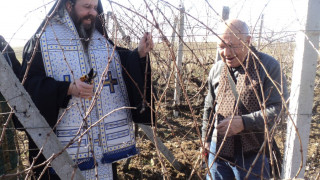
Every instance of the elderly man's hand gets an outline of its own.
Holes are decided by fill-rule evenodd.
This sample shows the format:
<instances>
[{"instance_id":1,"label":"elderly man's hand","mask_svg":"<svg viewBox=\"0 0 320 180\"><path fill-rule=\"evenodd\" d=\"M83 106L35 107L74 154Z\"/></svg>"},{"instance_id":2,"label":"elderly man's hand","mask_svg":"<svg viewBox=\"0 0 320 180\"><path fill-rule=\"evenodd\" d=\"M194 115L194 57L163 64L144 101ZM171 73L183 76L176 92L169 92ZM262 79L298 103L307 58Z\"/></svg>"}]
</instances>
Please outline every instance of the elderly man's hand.
<instances>
[{"instance_id":1,"label":"elderly man's hand","mask_svg":"<svg viewBox=\"0 0 320 180\"><path fill-rule=\"evenodd\" d=\"M230 128L227 137L229 137L237 134L244 130L244 126L243 124L242 117L240 116L234 116L234 117L230 126ZM218 132L219 135L225 135L227 131L229 123L230 123L231 119L231 117L229 117L220 122L216 128Z\"/></svg>"},{"instance_id":2,"label":"elderly man's hand","mask_svg":"<svg viewBox=\"0 0 320 180\"><path fill-rule=\"evenodd\" d=\"M139 57L142 58L146 57L147 53L149 53L153 48L154 44L153 42L151 33L146 32L140 40L138 48Z\"/></svg>"}]
</instances>

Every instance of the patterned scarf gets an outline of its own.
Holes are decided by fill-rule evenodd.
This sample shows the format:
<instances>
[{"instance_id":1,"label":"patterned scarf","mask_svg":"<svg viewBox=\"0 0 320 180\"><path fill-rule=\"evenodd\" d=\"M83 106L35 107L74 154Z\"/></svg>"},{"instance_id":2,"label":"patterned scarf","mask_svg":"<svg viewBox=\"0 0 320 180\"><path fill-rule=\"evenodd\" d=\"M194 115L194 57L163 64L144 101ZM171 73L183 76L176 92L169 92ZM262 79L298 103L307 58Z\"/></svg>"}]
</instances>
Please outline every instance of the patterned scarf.
<instances>
[{"instance_id":1,"label":"patterned scarf","mask_svg":"<svg viewBox=\"0 0 320 180\"><path fill-rule=\"evenodd\" d=\"M235 116L240 115L238 116L260 110L260 107L256 96L254 90L255 88L260 95L260 89L259 85L258 74L260 66L258 62L252 54L250 53L249 57L243 63L246 68L247 73L246 75L245 71L242 66L238 67L238 74L236 78L236 89L239 95L243 105L239 106L235 109L236 102L237 100L234 95L232 91L230 83L228 77L229 70L226 64L221 73L221 77L219 83L219 87L217 99L218 110L217 111L218 123L219 123L226 118L232 116L235 111ZM260 144L254 132L243 131L238 135L228 137L224 143L219 155L225 157L234 158L235 144L240 140L242 148L244 153L258 151ZM217 150L221 146L224 136L218 134L217 143ZM253 83L252 85L249 80L248 74ZM230 72L231 78L233 72ZM252 48L254 51L256 49Z\"/></svg>"}]
</instances>

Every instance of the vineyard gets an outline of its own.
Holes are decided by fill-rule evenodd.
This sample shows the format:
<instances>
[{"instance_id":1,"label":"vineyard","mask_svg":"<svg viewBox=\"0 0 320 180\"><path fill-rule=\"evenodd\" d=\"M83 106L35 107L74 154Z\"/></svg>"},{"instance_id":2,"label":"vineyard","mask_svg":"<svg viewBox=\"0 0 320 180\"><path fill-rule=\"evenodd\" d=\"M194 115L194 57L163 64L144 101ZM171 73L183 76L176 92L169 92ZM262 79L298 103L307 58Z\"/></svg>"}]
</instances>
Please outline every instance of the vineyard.
<instances>
[{"instance_id":1,"label":"vineyard","mask_svg":"<svg viewBox=\"0 0 320 180\"><path fill-rule=\"evenodd\" d=\"M150 128L153 135L160 139L158 143L153 143L154 139L150 138L146 131L139 126L135 126L137 146L139 150L139 155L117 162L118 179L170 179L174 180L183 179L205 179L207 168L201 154L202 146L200 142L204 101L207 91L207 78L212 65L218 61L216 40L218 26L229 18L237 18L241 17L246 20L251 30L250 34L253 38L253 45L261 51L270 55L279 61L282 71L286 77L289 92L293 81L293 66L295 61L297 29L289 30L290 25L299 20L293 20L282 26L273 29L264 25L264 13L268 12L268 3L274 3L269 1L260 7L260 11L256 16L249 18L242 16L244 9L251 1L242 0L239 4L235 2L229 7L223 6L218 8L205 0L198 5L188 2L183 3L160 1L142 1L138 3L129 0L124 2L116 1L102 1L104 8L105 25L109 38L118 46L125 47L132 50L136 48L140 37L145 32L151 32L155 46L149 55L152 69L152 82L154 91L156 124ZM320 70L320 63L318 60L314 89L314 96L312 113L307 115L311 118L310 134L304 177L306 179L319 179L320 173ZM18 173L9 177L15 179L16 177L25 178L28 173L30 174L29 168L33 166L28 160L28 138L21 129L15 129L17 134L18 148L19 157L21 161ZM289 110L286 109L280 122L276 125L274 136L284 159ZM32 18L37 13L45 11L52 2L47 2L30 11L26 14ZM13 48L17 57L22 62L23 46L19 44ZM28 37L20 39L13 35L9 41L26 41ZM168 160L168 153L173 155L174 161ZM164 143L165 150L159 148L159 143ZM295 7L289 10L296 11ZM315 50L319 55L319 50Z\"/></svg>"}]
</instances>

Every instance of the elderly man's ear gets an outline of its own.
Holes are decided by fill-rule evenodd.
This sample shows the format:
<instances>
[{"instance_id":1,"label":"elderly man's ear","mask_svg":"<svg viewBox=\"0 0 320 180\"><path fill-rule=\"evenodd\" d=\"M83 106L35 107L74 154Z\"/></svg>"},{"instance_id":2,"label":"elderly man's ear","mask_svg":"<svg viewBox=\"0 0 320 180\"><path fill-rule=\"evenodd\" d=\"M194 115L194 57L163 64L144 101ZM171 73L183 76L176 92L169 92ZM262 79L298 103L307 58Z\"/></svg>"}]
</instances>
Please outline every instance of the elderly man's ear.
<instances>
[{"instance_id":1,"label":"elderly man's ear","mask_svg":"<svg viewBox=\"0 0 320 180\"><path fill-rule=\"evenodd\" d=\"M251 36L247 36L246 38L246 42L250 45L251 41Z\"/></svg>"}]
</instances>

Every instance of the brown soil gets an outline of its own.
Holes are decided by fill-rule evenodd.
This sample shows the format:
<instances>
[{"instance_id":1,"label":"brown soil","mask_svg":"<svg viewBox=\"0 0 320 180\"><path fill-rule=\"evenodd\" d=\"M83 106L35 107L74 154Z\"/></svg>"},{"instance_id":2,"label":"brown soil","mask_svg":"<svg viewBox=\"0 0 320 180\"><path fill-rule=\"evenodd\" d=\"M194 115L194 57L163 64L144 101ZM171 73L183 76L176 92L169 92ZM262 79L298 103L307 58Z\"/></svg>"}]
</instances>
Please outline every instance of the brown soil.
<instances>
[{"instance_id":1,"label":"brown soil","mask_svg":"<svg viewBox=\"0 0 320 180\"><path fill-rule=\"evenodd\" d=\"M205 169L198 167L195 173L191 176L192 167L195 166L200 153L199 137L195 128L191 117L183 114L183 117L177 118L167 118L167 123L159 120L157 129L158 135L180 163L183 165L183 172L176 171L169 162L165 160L163 156L161 157L165 165L165 169L162 167L157 154L155 146L146 137L140 129L137 141L137 145L140 150L140 154L130 159L129 167L124 169L126 161L120 162L118 166L118 175L120 179L130 179L134 180L139 179L163 179L166 171L166 177L173 180L182 179L204 179L205 175ZM320 127L319 115L313 117L312 126L313 131L311 131L306 170L305 179L316 179L320 171L320 150L319 145L320 141L320 137L319 133ZM283 152L283 146L284 142L282 137L286 134L283 130L279 130L279 135L275 137L282 152ZM200 129L201 117L197 115L198 119L198 126ZM285 124L281 127L286 127Z\"/></svg>"},{"instance_id":2,"label":"brown soil","mask_svg":"<svg viewBox=\"0 0 320 180\"><path fill-rule=\"evenodd\" d=\"M183 105L175 109L179 111L179 117L177 118L173 116L173 108L169 106L163 105L160 110L157 125L157 135L183 166L183 170L181 171L175 170L171 164L162 156L160 161L155 147L140 129L137 138L137 146L140 150L140 154L130 159L130 164L126 167L124 162L120 162L118 166L118 174L119 179L159 179L159 180L164 178L173 180L184 179L205 179L205 168L201 168L198 160L200 153L200 135L197 131L197 128L201 129L203 103L204 97L200 95L200 98L193 98L193 107L196 117L197 124L196 126L190 113L190 109L187 105ZM320 141L320 100L318 95L320 94L320 88L317 88L315 94L315 101L312 118L310 139L308 151L308 156L306 166L305 179L315 179L319 178L320 166L320 149L319 145ZM286 123L283 122L277 126L275 139L283 155L286 132ZM196 170L192 173L193 167ZM160 165L162 161L164 165Z\"/></svg>"}]
</instances>

